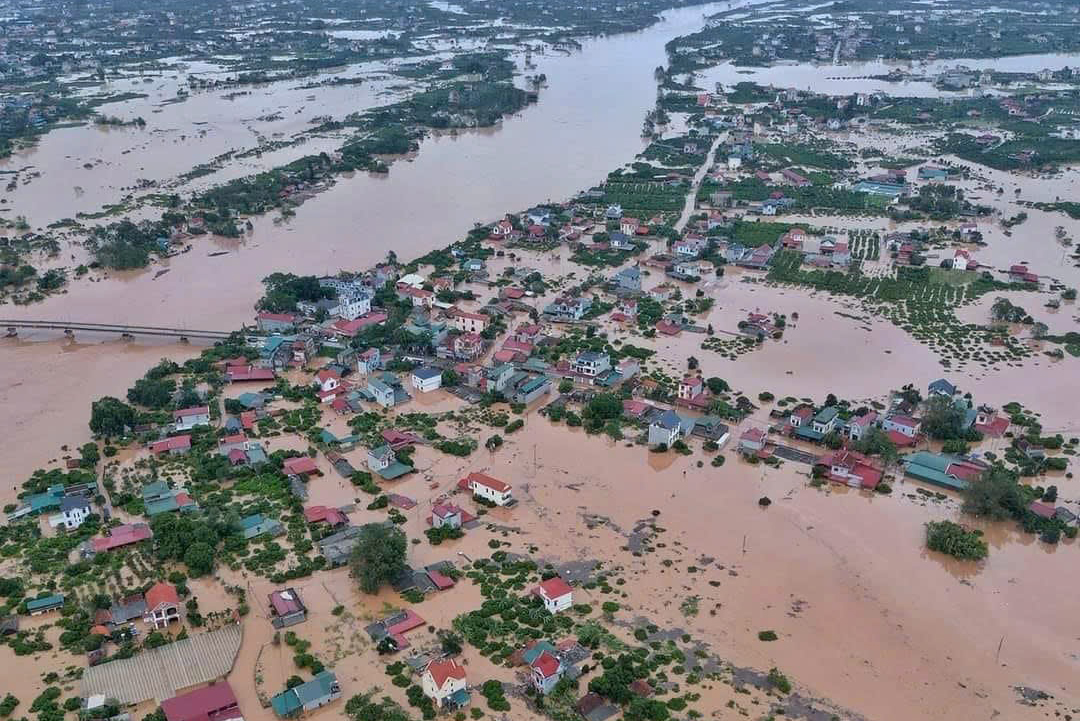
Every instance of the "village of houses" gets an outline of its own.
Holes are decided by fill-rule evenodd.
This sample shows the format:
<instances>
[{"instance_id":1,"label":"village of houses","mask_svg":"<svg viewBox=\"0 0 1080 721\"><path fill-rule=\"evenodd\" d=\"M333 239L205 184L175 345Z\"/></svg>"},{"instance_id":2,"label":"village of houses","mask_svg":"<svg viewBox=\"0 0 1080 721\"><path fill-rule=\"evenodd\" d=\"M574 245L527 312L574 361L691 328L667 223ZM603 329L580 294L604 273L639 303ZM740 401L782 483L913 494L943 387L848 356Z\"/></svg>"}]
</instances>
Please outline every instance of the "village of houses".
<instances>
[{"instance_id":1,"label":"village of houses","mask_svg":"<svg viewBox=\"0 0 1080 721\"><path fill-rule=\"evenodd\" d=\"M508 216L450 251L453 266L384 263L365 271L318 278L324 296L281 312L260 311L242 335L243 354L214 360L224 387L201 390L204 404L170 410L171 422L155 425L147 442L124 450L116 463L133 468L150 460L156 472L135 490L141 514L110 506L94 482L60 485L21 498L8 515L9 524L38 522L46 534L77 534L87 518L104 515L104 529L78 546L71 558L94 559L155 542L151 524L159 515L199 516L201 498L185 481L185 462L208 446L233 469L280 474L322 561L315 572L281 583L233 569L218 569L220 583L248 589L249 615L241 616L224 596L213 629L183 626L191 611L173 582L161 578L96 610L91 631L105 640L80 663L76 691L86 718L133 718L122 707L154 711L168 721L248 719L318 714L382 683L373 670L400 659L434 709L453 713L482 707L492 678L514 699L514 719L545 712L535 699L568 688L559 681L576 679L573 705L580 717L596 721L619 714L620 703L588 689L590 652L571 635L530 640L501 666L468 648L440 643L437 633L483 601L463 574L513 529L536 520L538 507L528 488L537 443L558 454L554 422L587 419L596 399L616 397L622 409L594 428L642 449L645 457L704 456L717 480L740 467L797 468L802 481L885 495L902 483L944 494L962 491L991 466L981 452L947 453L923 431L920 418L931 399L945 399L959 410L965 432L1038 463L1047 452L1013 435L1009 413L979 402L943 376L918 389L882 386L876 404L858 404L831 398L780 399L731 391L719 378L719 358L704 351L699 359L657 355L657 339L721 337L746 350L814 331L777 308L724 309L730 326L714 328L706 297L724 304L717 278L763 279L776 253L798 250L806 267L844 270L855 260L897 266L926 262L919 234L890 233L881 238L881 260L864 250L857 258L848 239L793 226L752 247L716 233L752 215L773 216L791 203L782 189L810 182L792 169L754 176L778 189L768 201L741 205L722 189L697 204L683 228L669 214L632 218L618 205L589 203L589 196ZM386 613L367 612L359 643L306 677L275 652L282 629L320 639L321 653L359 595L346 568L362 526L387 517L416 541L407 567L380 596ZM538 550L533 560L546 570L521 594L555 617L603 600L579 572L557 573L559 558ZM0 625L9 636L32 632L81 601L53 587L22 603ZM726 156L706 174L715 181L742 177L754 132L733 130L724 139L705 136ZM135 634L183 628L184 637L129 658L109 659L108 647ZM974 272L979 226L964 220L942 267ZM266 512L241 516L238 531L246 542L282 538L288 524ZM895 199L910 191L908 178L892 173L860 181L862 191ZM306 406L315 416L317 433L273 432L288 414ZM895 463L856 448L868 433L882 434L901 454ZM510 406L509 421L467 439L463 427L478 433L478 412ZM617 257L602 274L562 257L570 250ZM1030 511L1074 525L1076 508L1036 500ZM1039 287L1037 273L1018 263L1007 269L1008 281ZM366 509L358 484L373 484L385 506ZM917 182L943 182L948 171L928 165L918 169ZM473 445L464 454L439 450L446 440ZM415 425L414 413L436 417L426 432ZM662 690L645 682L633 692L642 699ZM360 416L378 418L374 432L353 422ZM500 456L502 443L519 448L511 460ZM396 687L396 700L424 708ZM282 383L303 397L291 400L282 394ZM655 234L659 227L676 227L675 236ZM191 578L191 589L213 583Z\"/></svg>"}]
</instances>

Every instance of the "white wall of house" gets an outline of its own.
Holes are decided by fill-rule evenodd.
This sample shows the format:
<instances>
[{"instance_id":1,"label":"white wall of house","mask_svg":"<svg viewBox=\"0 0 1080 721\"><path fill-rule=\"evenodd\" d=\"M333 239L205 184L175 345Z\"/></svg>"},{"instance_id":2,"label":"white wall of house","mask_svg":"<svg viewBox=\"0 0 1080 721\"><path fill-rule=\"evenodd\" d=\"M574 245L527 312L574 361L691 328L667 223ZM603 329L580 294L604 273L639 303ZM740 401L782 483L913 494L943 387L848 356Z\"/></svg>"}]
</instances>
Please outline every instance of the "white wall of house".
<instances>
[{"instance_id":1,"label":"white wall of house","mask_svg":"<svg viewBox=\"0 0 1080 721\"><path fill-rule=\"evenodd\" d=\"M664 444L670 447L675 441L679 439L680 431L678 427L670 429L658 424L654 424L649 427L648 443L654 446Z\"/></svg>"},{"instance_id":2,"label":"white wall of house","mask_svg":"<svg viewBox=\"0 0 1080 721\"><path fill-rule=\"evenodd\" d=\"M86 519L90 514L90 510L89 506L84 506L71 509L54 515L49 518L49 525L54 528L62 527L69 531L78 528Z\"/></svg>"},{"instance_id":3,"label":"white wall of house","mask_svg":"<svg viewBox=\"0 0 1080 721\"><path fill-rule=\"evenodd\" d=\"M545 607L548 611L554 614L569 609L572 605L572 593L568 593L552 599L548 598L541 593L541 597Z\"/></svg>"},{"instance_id":4,"label":"white wall of house","mask_svg":"<svg viewBox=\"0 0 1080 721\"><path fill-rule=\"evenodd\" d=\"M424 694L435 701L439 707L443 706L446 700L455 693L466 688L467 683L466 679L447 678L442 687L436 687L434 679L430 672L425 671L422 680L422 686Z\"/></svg>"},{"instance_id":5,"label":"white wall of house","mask_svg":"<svg viewBox=\"0 0 1080 721\"><path fill-rule=\"evenodd\" d=\"M456 315L453 319L453 323L455 328L463 332L472 332L479 333L486 329L487 325L487 318L477 318L461 315Z\"/></svg>"},{"instance_id":6,"label":"white wall of house","mask_svg":"<svg viewBox=\"0 0 1080 721\"><path fill-rule=\"evenodd\" d=\"M189 430L200 425L208 425L210 421L209 413L205 414L197 414L176 418L175 425L176 430Z\"/></svg>"},{"instance_id":7,"label":"white wall of house","mask_svg":"<svg viewBox=\"0 0 1080 721\"><path fill-rule=\"evenodd\" d=\"M437 389L441 387L441 375L436 375L429 378L421 378L415 375L411 375L412 386L420 392L429 392Z\"/></svg>"},{"instance_id":8,"label":"white wall of house","mask_svg":"<svg viewBox=\"0 0 1080 721\"><path fill-rule=\"evenodd\" d=\"M501 506L506 505L512 498L512 489L508 489L504 491L498 491L486 485L474 481L470 483L471 490L474 494Z\"/></svg>"},{"instance_id":9,"label":"white wall of house","mask_svg":"<svg viewBox=\"0 0 1080 721\"><path fill-rule=\"evenodd\" d=\"M354 296L341 301L337 309L337 314L346 320L351 321L368 314L371 309L371 300L364 296Z\"/></svg>"}]
</instances>

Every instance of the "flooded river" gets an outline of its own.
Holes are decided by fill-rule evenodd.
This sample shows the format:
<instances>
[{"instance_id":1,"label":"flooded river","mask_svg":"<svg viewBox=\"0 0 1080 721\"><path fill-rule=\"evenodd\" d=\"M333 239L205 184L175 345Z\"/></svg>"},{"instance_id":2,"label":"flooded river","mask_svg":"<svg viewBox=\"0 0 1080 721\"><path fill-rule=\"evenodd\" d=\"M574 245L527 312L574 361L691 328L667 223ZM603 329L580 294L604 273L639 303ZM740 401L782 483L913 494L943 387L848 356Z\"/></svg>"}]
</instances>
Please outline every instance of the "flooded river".
<instances>
[{"instance_id":1,"label":"flooded river","mask_svg":"<svg viewBox=\"0 0 1080 721\"><path fill-rule=\"evenodd\" d=\"M305 204L289 222L277 225L269 216L256 221L253 235L233 254L207 259L210 244L202 241L192 253L166 262L172 272L155 280L157 267L124 276L123 281L79 286L70 295L57 297L30 308L11 310L23 316L102 318L145 324L165 312L191 327L233 328L249 320L261 278L277 270L318 273L363 267L382 258L390 248L406 259L459 239L476 221L497 219L502 213L549 199L563 199L602 180L608 172L628 161L644 146L639 132L644 114L655 102L653 70L665 62L664 44L673 37L697 29L713 5L668 12L664 21L642 32L585 41L581 53L537 57L535 73L546 73L549 82L537 105L489 130L432 136L424 142L416 159L395 164L388 177L359 176L347 179Z\"/></svg>"}]
</instances>

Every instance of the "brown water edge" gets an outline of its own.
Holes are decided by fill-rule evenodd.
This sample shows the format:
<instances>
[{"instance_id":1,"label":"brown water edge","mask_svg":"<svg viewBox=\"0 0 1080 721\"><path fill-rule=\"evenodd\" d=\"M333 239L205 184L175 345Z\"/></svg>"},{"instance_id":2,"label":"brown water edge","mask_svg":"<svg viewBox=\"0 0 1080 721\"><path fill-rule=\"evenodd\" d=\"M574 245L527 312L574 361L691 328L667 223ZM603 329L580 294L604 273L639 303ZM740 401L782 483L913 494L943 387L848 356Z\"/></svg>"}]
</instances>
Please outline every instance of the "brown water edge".
<instances>
[{"instance_id":1,"label":"brown water edge","mask_svg":"<svg viewBox=\"0 0 1080 721\"><path fill-rule=\"evenodd\" d=\"M201 347L173 342L131 342L116 340L93 342L89 334L80 334L74 341L53 339L49 340L0 339L0 403L6 410L0 426L0 437L4 438L4 482L0 490L0 505L13 502L19 487L34 469L62 466L64 456L77 456L77 446L90 440L89 422L91 402L106 394L124 398L127 387L164 356L180 362L198 355ZM69 451L60 449L66 444Z\"/></svg>"},{"instance_id":2,"label":"brown water edge","mask_svg":"<svg viewBox=\"0 0 1080 721\"><path fill-rule=\"evenodd\" d=\"M976 717L995 707L1013 719L1011 683L1034 685L1057 695L1075 693L1076 660L1071 605L1072 582L1061 577L1061 555L1076 551L1073 543L1056 549L1005 528L991 536L991 557L975 570L922 551L924 521L955 516L955 504L932 504L907 498L914 485L899 482L892 497L812 490L793 463L775 471L744 465L731 455L723 468L695 468L700 455L675 459L661 472L650 471L654 457L640 448L626 449L529 418L525 443L519 440L490 463L494 475L516 479L515 491L535 505L537 520L523 525L544 538L544 551L565 558L611 558L625 539L581 530L580 512L607 515L624 530L659 509L658 523L669 530L658 538L672 550L655 554L676 561L668 571L654 558L619 560L641 570L625 587L646 615L662 625L690 624L736 662L762 668L776 664L814 691L874 718L895 718L895 709L904 709L921 718ZM709 570L697 578L678 565L695 563L703 555L737 571L738 577ZM679 611L679 598L690 593L701 595L701 616L684 620ZM757 642L756 631L772 628L783 638L775 645ZM1000 637L1007 637L1000 666L993 659ZM764 512L756 504L763 494L775 502ZM1040 613L1030 613L1030 599L1040 598ZM712 602L722 603L715 616L705 615ZM788 615L795 600L804 601L795 617ZM722 582L716 591L703 583L708 579Z\"/></svg>"}]
</instances>

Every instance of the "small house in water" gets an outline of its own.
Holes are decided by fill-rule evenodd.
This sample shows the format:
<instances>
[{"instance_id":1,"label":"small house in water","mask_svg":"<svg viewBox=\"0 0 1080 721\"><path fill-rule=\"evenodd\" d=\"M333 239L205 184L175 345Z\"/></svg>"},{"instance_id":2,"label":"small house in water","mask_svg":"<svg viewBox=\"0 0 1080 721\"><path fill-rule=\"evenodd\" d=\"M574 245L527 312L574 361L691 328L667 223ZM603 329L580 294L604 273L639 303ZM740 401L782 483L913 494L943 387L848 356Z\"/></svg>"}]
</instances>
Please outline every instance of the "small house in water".
<instances>
[{"instance_id":1,"label":"small house in water","mask_svg":"<svg viewBox=\"0 0 1080 721\"><path fill-rule=\"evenodd\" d=\"M422 686L424 694L434 701L438 708L460 708L468 702L467 677L465 668L453 659L436 659L429 663L422 676Z\"/></svg>"},{"instance_id":2,"label":"small house in water","mask_svg":"<svg viewBox=\"0 0 1080 721\"><path fill-rule=\"evenodd\" d=\"M557 576L541 582L532 592L543 601L546 610L554 614L569 609L573 603L572 589L567 582Z\"/></svg>"},{"instance_id":3,"label":"small house in water","mask_svg":"<svg viewBox=\"0 0 1080 721\"><path fill-rule=\"evenodd\" d=\"M341 697L342 693L340 686L334 673L324 670L317 674L312 680L279 693L271 698L271 706L278 718L289 718L297 716L304 712L311 711L330 703Z\"/></svg>"},{"instance_id":4,"label":"small house in water","mask_svg":"<svg viewBox=\"0 0 1080 721\"><path fill-rule=\"evenodd\" d=\"M458 485L460 489L470 491L476 496L500 506L507 506L513 502L511 485L503 481L479 472L472 472L467 477L460 480Z\"/></svg>"},{"instance_id":5,"label":"small house in water","mask_svg":"<svg viewBox=\"0 0 1080 721\"><path fill-rule=\"evenodd\" d=\"M269 594L269 603L272 617L271 622L274 628L282 628L298 624L306 620L307 610L296 590L292 588L275 591Z\"/></svg>"}]
</instances>

